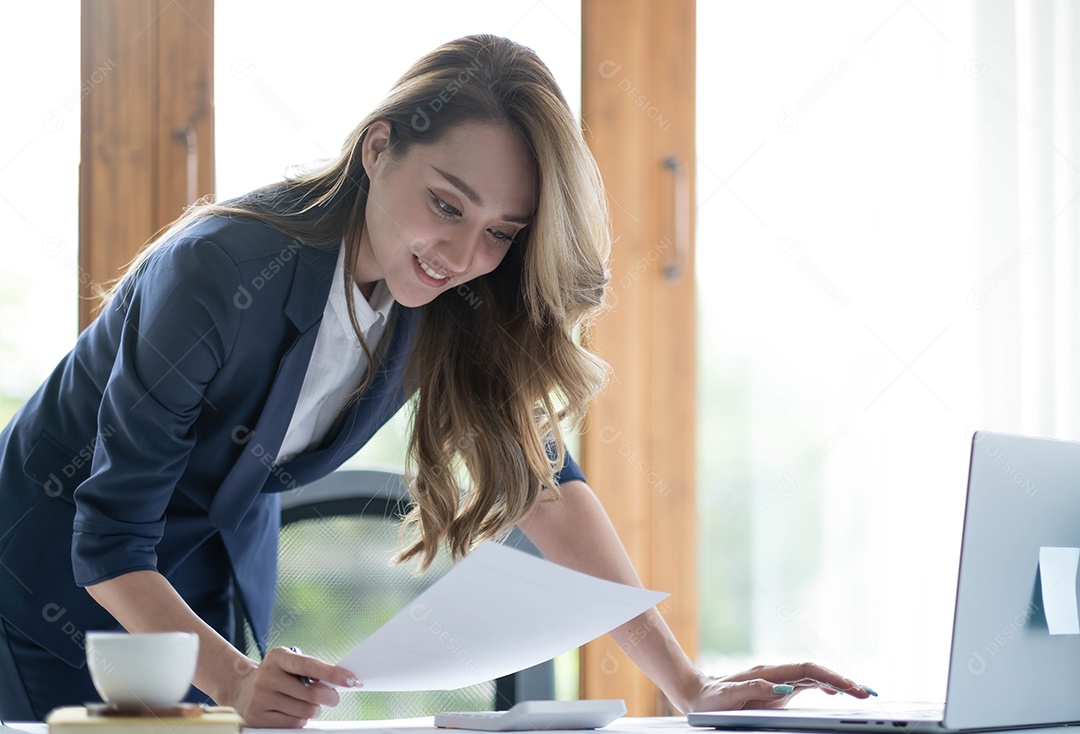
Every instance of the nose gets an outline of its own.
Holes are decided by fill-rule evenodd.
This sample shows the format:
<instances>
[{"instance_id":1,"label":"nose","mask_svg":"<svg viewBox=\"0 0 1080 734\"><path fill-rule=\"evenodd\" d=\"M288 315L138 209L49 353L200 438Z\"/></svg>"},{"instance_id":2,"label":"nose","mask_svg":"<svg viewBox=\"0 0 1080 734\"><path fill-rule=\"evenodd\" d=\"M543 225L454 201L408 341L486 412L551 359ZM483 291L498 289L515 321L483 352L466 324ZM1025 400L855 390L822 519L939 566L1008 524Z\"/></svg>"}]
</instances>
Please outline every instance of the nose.
<instances>
[{"instance_id":1,"label":"nose","mask_svg":"<svg viewBox=\"0 0 1080 734\"><path fill-rule=\"evenodd\" d=\"M464 234L439 241L433 249L433 266L444 273L452 276L464 274L470 270L478 246L482 244L477 238L470 235Z\"/></svg>"}]
</instances>

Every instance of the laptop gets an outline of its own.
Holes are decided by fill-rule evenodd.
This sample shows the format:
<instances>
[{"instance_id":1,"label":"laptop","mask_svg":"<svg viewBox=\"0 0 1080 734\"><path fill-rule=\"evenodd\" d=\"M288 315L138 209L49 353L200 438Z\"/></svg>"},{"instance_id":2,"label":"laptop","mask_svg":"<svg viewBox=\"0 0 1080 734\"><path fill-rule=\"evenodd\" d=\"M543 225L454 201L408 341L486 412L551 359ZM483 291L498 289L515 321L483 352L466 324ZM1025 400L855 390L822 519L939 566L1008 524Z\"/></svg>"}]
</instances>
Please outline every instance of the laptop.
<instances>
[{"instance_id":1,"label":"laptop","mask_svg":"<svg viewBox=\"0 0 1080 734\"><path fill-rule=\"evenodd\" d=\"M1080 550L1080 442L979 431L973 434L945 706L928 709L926 705L890 705L877 699L859 700L846 710L788 708L784 709L699 712L687 714L689 725L725 729L840 731L925 731L942 732L1043 727L1080 723L1080 634L1076 634L1076 558Z\"/></svg>"}]
</instances>

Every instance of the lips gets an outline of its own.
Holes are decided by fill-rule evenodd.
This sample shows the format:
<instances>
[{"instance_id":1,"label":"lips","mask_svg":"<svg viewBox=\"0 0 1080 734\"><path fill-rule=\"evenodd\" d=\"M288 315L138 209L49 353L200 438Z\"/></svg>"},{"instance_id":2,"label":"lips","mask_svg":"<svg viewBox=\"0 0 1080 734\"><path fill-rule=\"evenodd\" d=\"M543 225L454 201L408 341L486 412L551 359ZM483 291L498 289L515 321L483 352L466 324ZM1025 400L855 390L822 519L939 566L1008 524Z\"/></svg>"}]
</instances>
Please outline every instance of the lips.
<instances>
[{"instance_id":1,"label":"lips","mask_svg":"<svg viewBox=\"0 0 1080 734\"><path fill-rule=\"evenodd\" d=\"M414 255L413 260L414 270L418 279L424 284L436 288L440 288L446 285L450 279L448 276L442 276L429 265Z\"/></svg>"},{"instance_id":2,"label":"lips","mask_svg":"<svg viewBox=\"0 0 1080 734\"><path fill-rule=\"evenodd\" d=\"M422 270L428 275L437 280L446 280L448 277L440 273L433 268L423 260L417 256L416 258L419 263Z\"/></svg>"}]
</instances>

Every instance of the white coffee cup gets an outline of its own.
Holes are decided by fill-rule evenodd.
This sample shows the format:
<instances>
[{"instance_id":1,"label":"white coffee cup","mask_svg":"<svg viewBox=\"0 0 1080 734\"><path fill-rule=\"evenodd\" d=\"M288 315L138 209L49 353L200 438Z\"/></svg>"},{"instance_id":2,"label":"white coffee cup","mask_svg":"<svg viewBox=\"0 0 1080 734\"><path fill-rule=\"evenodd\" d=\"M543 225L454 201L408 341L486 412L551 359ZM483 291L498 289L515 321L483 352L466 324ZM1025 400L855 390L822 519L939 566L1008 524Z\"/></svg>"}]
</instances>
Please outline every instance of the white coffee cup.
<instances>
[{"instance_id":1,"label":"white coffee cup","mask_svg":"<svg viewBox=\"0 0 1080 734\"><path fill-rule=\"evenodd\" d=\"M197 664L199 638L195 633L179 632L152 633L92 632L86 633L86 653L88 667L94 686L104 701L119 708L168 708L180 702L188 692Z\"/></svg>"}]
</instances>

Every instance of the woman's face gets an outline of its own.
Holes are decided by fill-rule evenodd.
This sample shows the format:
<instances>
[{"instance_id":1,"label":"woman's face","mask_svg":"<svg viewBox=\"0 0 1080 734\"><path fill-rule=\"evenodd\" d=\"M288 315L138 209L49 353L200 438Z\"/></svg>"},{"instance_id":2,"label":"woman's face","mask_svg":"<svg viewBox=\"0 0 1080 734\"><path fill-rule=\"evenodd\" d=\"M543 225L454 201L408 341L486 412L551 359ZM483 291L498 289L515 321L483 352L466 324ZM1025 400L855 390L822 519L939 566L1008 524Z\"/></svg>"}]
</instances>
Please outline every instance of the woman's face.
<instances>
[{"instance_id":1,"label":"woman's face","mask_svg":"<svg viewBox=\"0 0 1080 734\"><path fill-rule=\"evenodd\" d=\"M465 122L448 131L435 145L415 145L403 156L393 158L387 151L391 126L380 120L370 127L363 145L364 164L370 180L365 223L354 271L355 280L366 295L376 280L384 279L395 300L408 308L426 304L440 294L496 268L534 213L536 196L535 166L531 152L520 135L507 125L484 122Z\"/></svg>"}]
</instances>

